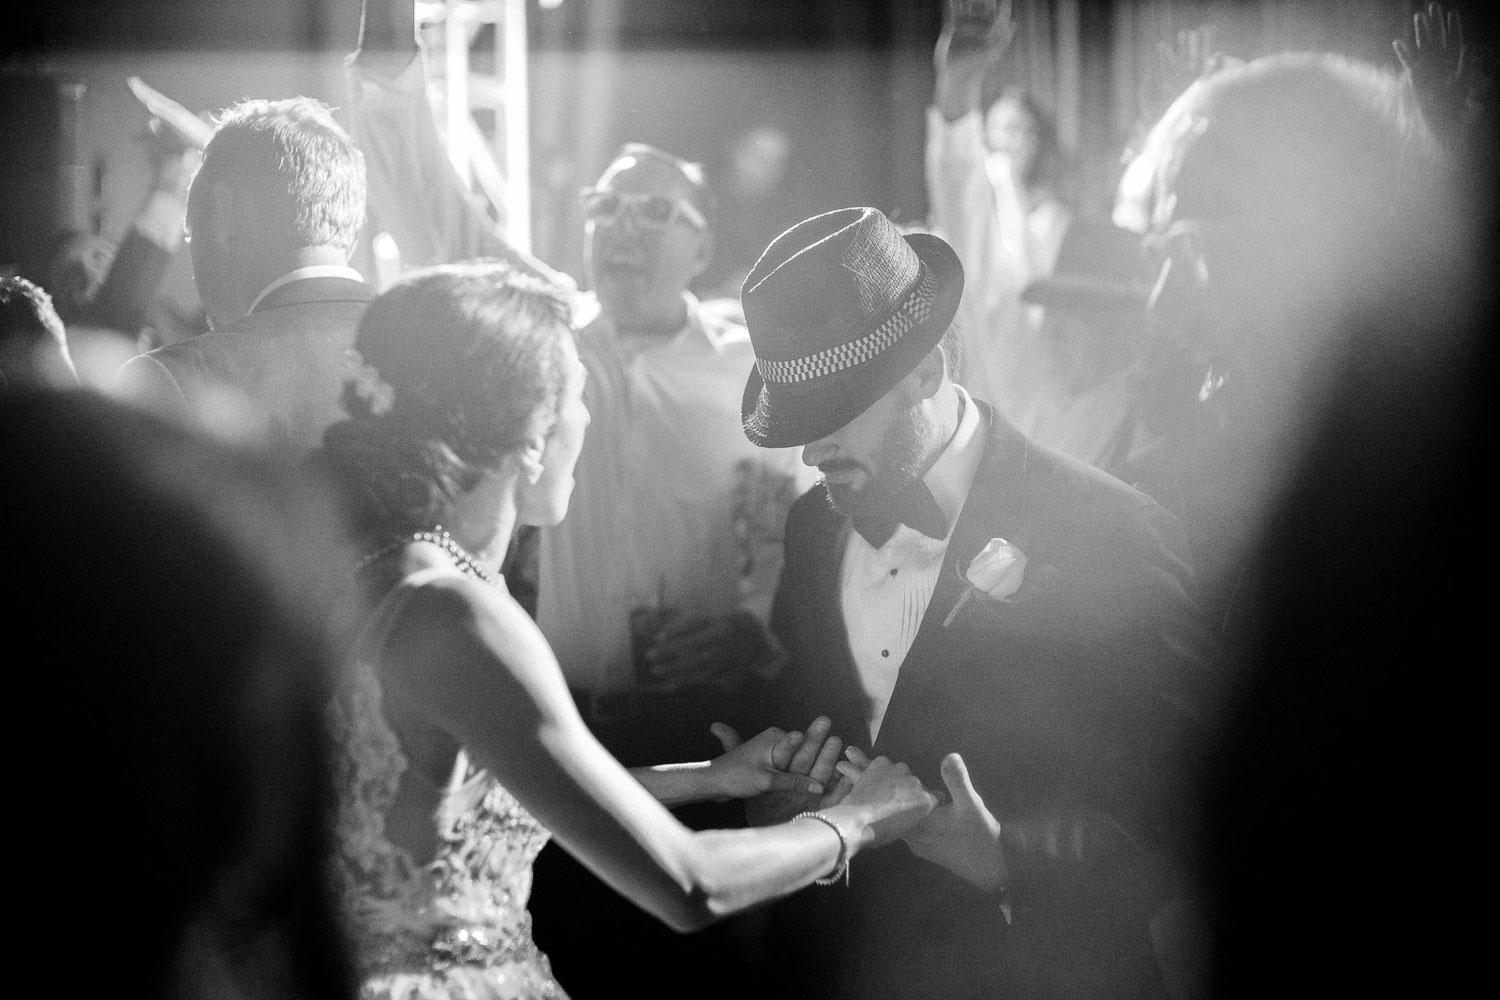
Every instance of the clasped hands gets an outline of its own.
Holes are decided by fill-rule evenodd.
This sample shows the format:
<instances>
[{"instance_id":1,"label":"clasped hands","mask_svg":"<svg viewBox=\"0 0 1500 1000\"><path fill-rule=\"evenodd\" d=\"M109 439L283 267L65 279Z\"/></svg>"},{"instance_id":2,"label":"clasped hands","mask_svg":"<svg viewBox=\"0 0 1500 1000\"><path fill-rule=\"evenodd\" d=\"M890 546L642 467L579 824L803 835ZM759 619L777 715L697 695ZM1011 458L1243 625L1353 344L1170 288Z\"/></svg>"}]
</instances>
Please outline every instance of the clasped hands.
<instances>
[{"instance_id":1,"label":"clasped hands","mask_svg":"<svg viewBox=\"0 0 1500 1000\"><path fill-rule=\"evenodd\" d=\"M712 764L730 763L746 777L735 784L735 797L744 799L748 821L757 827L782 822L802 812L825 809L841 802L884 795L883 783L910 778L908 766L882 757L872 758L831 732L831 720L819 716L803 732L768 729L743 744L732 727L717 723L711 728L727 752ZM923 790L933 804L877 828L876 846L903 838L915 854L950 871L988 892L1007 884L1008 873L1000 838L1001 825L976 792L961 755L951 752L941 763L944 791Z\"/></svg>"}]
</instances>

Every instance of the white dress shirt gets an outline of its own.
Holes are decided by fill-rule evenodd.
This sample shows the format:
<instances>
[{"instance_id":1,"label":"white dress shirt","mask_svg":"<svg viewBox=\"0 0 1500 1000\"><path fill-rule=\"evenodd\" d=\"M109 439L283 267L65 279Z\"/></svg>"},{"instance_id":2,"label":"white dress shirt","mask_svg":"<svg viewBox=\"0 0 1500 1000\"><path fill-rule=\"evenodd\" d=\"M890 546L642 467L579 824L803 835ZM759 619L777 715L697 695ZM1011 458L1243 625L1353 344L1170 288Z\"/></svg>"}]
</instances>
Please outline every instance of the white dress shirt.
<instances>
[{"instance_id":1,"label":"white dress shirt","mask_svg":"<svg viewBox=\"0 0 1500 1000\"><path fill-rule=\"evenodd\" d=\"M735 505L740 463L752 462L763 481L786 477L785 505L815 482L817 472L801 463L799 448L765 449L751 443L742 429L740 405L754 357L746 329L728 302L700 302L689 294L686 326L673 336L627 336L601 316L589 323L577 339L587 375L584 399L592 415L576 471L576 487L563 523L542 532L538 619L571 686L599 694L634 687L628 620L633 607L654 604L664 580L666 603L690 614L720 614L743 608L765 622L780 570L784 511L771 511L765 521L775 527L746 573L744 540L736 532ZM587 317L588 301L578 311Z\"/></svg>"},{"instance_id":2,"label":"white dress shirt","mask_svg":"<svg viewBox=\"0 0 1500 1000\"><path fill-rule=\"evenodd\" d=\"M956 432L923 479L948 521L948 534L942 539L934 539L902 523L885 545L875 549L857 531L849 531L841 570L841 604L850 650L863 687L872 702L869 734L872 744L877 737L901 666L917 634L935 588L952 531L965 502L985 447L978 409L963 387L957 387L963 410Z\"/></svg>"}]
</instances>

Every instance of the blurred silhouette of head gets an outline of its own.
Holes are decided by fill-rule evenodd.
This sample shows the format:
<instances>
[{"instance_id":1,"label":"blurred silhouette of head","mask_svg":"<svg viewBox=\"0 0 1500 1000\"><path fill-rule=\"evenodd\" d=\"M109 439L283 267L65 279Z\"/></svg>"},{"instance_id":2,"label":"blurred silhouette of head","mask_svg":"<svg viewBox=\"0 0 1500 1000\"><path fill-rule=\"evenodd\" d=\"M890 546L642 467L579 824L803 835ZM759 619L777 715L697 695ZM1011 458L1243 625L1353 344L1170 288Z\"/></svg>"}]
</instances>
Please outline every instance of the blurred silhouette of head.
<instances>
[{"instance_id":1,"label":"blurred silhouette of head","mask_svg":"<svg viewBox=\"0 0 1500 1000\"><path fill-rule=\"evenodd\" d=\"M15 663L25 695L6 730L5 756L43 769L12 825L32 827L48 858L17 866L11 902L26 915L28 969L83 996L119 993L166 998L225 996L352 997L347 962L323 874L332 790L322 713L333 688L337 622L352 621L323 599L317 575L337 553L341 529L327 491L289 468L89 391L31 390L0 395L0 463L7 471L7 511L19 527L6 547L27 577L6 599L17 643L32 628L35 654Z\"/></svg>"},{"instance_id":2,"label":"blurred silhouette of head","mask_svg":"<svg viewBox=\"0 0 1500 1000\"><path fill-rule=\"evenodd\" d=\"M195 283L212 326L220 327L244 316L262 289L286 272L306 264L347 263L365 220L366 182L363 155L326 105L308 97L273 101L251 100L233 106L221 114L189 191L187 225Z\"/></svg>"},{"instance_id":3,"label":"blurred silhouette of head","mask_svg":"<svg viewBox=\"0 0 1500 1000\"><path fill-rule=\"evenodd\" d=\"M1372 302L1413 247L1412 222L1423 212L1436 149L1411 103L1408 87L1393 73L1327 53L1296 53L1264 57L1218 71L1190 85L1148 134L1141 156L1149 157L1151 184L1137 190L1134 214L1152 220L1145 240L1160 269L1150 306L1153 322L1178 370L1167 378L1177 402L1210 404L1227 421L1262 420L1285 408L1277 401L1296 391L1347 317Z\"/></svg>"},{"instance_id":4,"label":"blurred silhouette of head","mask_svg":"<svg viewBox=\"0 0 1500 1000\"><path fill-rule=\"evenodd\" d=\"M68 347L64 324L45 290L24 278L13 276L0 279L0 389L25 385L65 387L78 384L77 375Z\"/></svg>"}]
</instances>

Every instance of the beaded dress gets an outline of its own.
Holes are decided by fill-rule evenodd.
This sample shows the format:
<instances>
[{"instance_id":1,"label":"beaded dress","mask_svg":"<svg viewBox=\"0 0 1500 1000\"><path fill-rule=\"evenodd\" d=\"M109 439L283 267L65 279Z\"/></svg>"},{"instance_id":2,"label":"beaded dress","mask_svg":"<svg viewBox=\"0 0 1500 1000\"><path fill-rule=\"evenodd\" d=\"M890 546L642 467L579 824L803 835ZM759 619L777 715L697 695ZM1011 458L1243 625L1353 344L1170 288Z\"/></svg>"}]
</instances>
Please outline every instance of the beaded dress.
<instances>
[{"instance_id":1,"label":"beaded dress","mask_svg":"<svg viewBox=\"0 0 1500 1000\"><path fill-rule=\"evenodd\" d=\"M438 576L458 574L459 569L445 565L410 574L384 597L368 621L330 713L338 799L337 836L333 877L362 982L361 998L373 1000L566 1000L566 994L553 978L549 962L533 943L528 905L534 861L549 834L496 780L469 765L462 752L436 813L437 855L421 864L385 835L386 821L409 762L385 713L376 662L392 627L414 592Z\"/></svg>"}]
</instances>

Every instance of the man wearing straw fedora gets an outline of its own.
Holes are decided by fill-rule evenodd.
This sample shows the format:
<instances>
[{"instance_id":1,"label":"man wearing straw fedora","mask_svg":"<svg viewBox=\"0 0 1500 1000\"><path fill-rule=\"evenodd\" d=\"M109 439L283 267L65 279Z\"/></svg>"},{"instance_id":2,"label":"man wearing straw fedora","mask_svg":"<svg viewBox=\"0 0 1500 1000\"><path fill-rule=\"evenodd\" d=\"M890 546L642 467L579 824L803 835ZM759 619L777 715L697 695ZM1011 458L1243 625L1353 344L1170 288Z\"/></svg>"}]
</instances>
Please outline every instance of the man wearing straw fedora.
<instances>
[{"instance_id":1,"label":"man wearing straw fedora","mask_svg":"<svg viewBox=\"0 0 1500 1000\"><path fill-rule=\"evenodd\" d=\"M877 753L902 761L951 798L906 842L865 861L840 884L790 898L772 914L767 950L787 972L786 995L829 997L1147 997L1164 993L1147 927L1167 889L1155 864L1179 789L1170 781L1193 728L1173 708L1205 662L1205 635L1195 605L1189 556L1178 519L1148 497L1091 466L1033 444L955 381L950 329L963 291L963 270L951 247L934 234L903 234L874 208L848 208L804 220L774 240L752 269L741 292L756 357L741 404L745 432L758 446L803 446L803 462L820 470L824 480L792 506L772 626L791 657L775 701L787 723L824 713L848 744L846 769ZM818 809L818 800L785 798L754 803L752 822ZM825 779L833 763L824 757L812 770Z\"/></svg>"}]
</instances>

